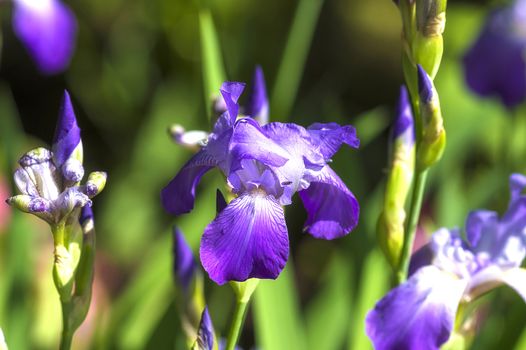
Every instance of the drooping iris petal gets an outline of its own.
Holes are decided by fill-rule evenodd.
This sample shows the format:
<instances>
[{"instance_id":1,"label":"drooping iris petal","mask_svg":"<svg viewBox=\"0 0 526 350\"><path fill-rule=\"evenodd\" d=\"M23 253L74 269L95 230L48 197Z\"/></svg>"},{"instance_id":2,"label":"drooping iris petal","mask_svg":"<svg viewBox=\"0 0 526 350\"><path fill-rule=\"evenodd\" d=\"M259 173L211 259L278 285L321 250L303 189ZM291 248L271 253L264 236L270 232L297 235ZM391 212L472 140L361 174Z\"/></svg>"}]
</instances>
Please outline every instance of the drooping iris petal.
<instances>
[{"instance_id":1,"label":"drooping iris petal","mask_svg":"<svg viewBox=\"0 0 526 350\"><path fill-rule=\"evenodd\" d=\"M524 35L524 22L524 9L510 7L496 10L489 15L482 31L473 45L466 54L463 60L467 84L473 91L482 96L498 96L507 107L513 107L523 102L526 97L526 65L524 57L524 50L526 46L526 39ZM521 7L520 1L516 3Z\"/></svg>"},{"instance_id":2,"label":"drooping iris petal","mask_svg":"<svg viewBox=\"0 0 526 350\"><path fill-rule=\"evenodd\" d=\"M346 144L354 148L358 148L360 143L358 137L357 138L355 128L349 125L341 126L336 123L315 123L307 128L307 130L311 137L314 145L319 147L319 150L325 159L329 159L338 151L342 144Z\"/></svg>"},{"instance_id":3,"label":"drooping iris petal","mask_svg":"<svg viewBox=\"0 0 526 350\"><path fill-rule=\"evenodd\" d=\"M366 333L372 341L376 350L433 350L437 349L448 340L453 326L457 308L463 292L466 286L466 282L455 278L455 276L441 271L432 265L421 269L417 272L406 282L394 289L378 302L373 310L368 313L366 320Z\"/></svg>"},{"instance_id":4,"label":"drooping iris petal","mask_svg":"<svg viewBox=\"0 0 526 350\"><path fill-rule=\"evenodd\" d=\"M65 70L69 64L74 50L77 27L75 17L69 8L64 4L58 0L14 0L15 4L13 16L13 26L14 32L27 49L41 72L45 74L54 74L59 73Z\"/></svg>"},{"instance_id":5,"label":"drooping iris petal","mask_svg":"<svg viewBox=\"0 0 526 350\"><path fill-rule=\"evenodd\" d=\"M190 284L195 273L196 267L192 251L178 227L174 227L173 232L173 268L174 276L177 282L186 294L189 290Z\"/></svg>"},{"instance_id":6,"label":"drooping iris petal","mask_svg":"<svg viewBox=\"0 0 526 350\"><path fill-rule=\"evenodd\" d=\"M161 192L161 199L164 209L168 212L174 215L178 215L189 212L193 209L195 198L195 193L196 187L203 175L218 163L206 150L201 150L190 159L177 174Z\"/></svg>"},{"instance_id":7,"label":"drooping iris petal","mask_svg":"<svg viewBox=\"0 0 526 350\"><path fill-rule=\"evenodd\" d=\"M340 237L348 233L357 225L360 210L358 202L354 196L348 189L343 182L329 166L325 166L320 173L319 177L306 189L298 192L306 210L308 215L305 225L305 230L317 238L332 239Z\"/></svg>"},{"instance_id":8,"label":"drooping iris petal","mask_svg":"<svg viewBox=\"0 0 526 350\"><path fill-rule=\"evenodd\" d=\"M267 96L265 81L263 71L260 66L257 66L255 70L252 84L252 88L250 92L248 103L246 107L246 115L251 117L255 119L260 125L264 125L268 123L269 119L269 104Z\"/></svg>"},{"instance_id":9,"label":"drooping iris petal","mask_svg":"<svg viewBox=\"0 0 526 350\"><path fill-rule=\"evenodd\" d=\"M289 245L286 224L284 217L283 209L273 197L260 192L246 193L235 199L206 227L201 241L200 254L202 264L212 280L221 285L229 281L244 281L250 278L260 278L275 279L284 267L288 256Z\"/></svg>"},{"instance_id":10,"label":"drooping iris petal","mask_svg":"<svg viewBox=\"0 0 526 350\"><path fill-rule=\"evenodd\" d=\"M53 155L57 166L60 167L68 160L81 141L80 130L77 123L70 97L67 91L64 91L64 93L59 112L59 116L53 140Z\"/></svg>"}]
</instances>

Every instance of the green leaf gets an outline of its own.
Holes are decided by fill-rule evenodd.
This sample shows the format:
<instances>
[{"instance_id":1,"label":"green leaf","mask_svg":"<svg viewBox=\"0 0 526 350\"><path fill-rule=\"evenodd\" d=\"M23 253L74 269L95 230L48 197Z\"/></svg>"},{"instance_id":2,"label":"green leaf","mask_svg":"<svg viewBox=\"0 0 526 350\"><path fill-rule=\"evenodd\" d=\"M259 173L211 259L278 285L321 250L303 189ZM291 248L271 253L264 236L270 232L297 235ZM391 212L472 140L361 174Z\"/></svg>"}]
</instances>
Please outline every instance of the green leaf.
<instances>
[{"instance_id":1,"label":"green leaf","mask_svg":"<svg viewBox=\"0 0 526 350\"><path fill-rule=\"evenodd\" d=\"M211 116L211 103L213 98L218 95L218 92L221 85L226 79L219 41L210 11L207 9L201 9L199 15L201 45L202 67L204 82L204 94L207 112L210 120Z\"/></svg>"},{"instance_id":2,"label":"green leaf","mask_svg":"<svg viewBox=\"0 0 526 350\"><path fill-rule=\"evenodd\" d=\"M288 119L293 102L294 103L299 85L306 61L312 38L323 2L323 0L300 0L294 17L288 38L285 46L285 50L278 70L277 77L271 97L271 119L275 121L283 121Z\"/></svg>"},{"instance_id":3,"label":"green leaf","mask_svg":"<svg viewBox=\"0 0 526 350\"><path fill-rule=\"evenodd\" d=\"M348 331L352 298L351 278L352 268L347 260L336 253L333 257L327 270L320 282L323 287L313 300L309 305L306 312L306 323L308 344L308 348L314 350L322 349L327 350L337 350L342 348Z\"/></svg>"},{"instance_id":4,"label":"green leaf","mask_svg":"<svg viewBox=\"0 0 526 350\"><path fill-rule=\"evenodd\" d=\"M305 332L299 308L299 303L297 299L297 294L293 279L293 268L290 258L285 268L276 280L262 280L257 289L254 296L254 308L255 322L257 346L262 349L283 350L303 350L307 348L306 343Z\"/></svg>"},{"instance_id":5,"label":"green leaf","mask_svg":"<svg viewBox=\"0 0 526 350\"><path fill-rule=\"evenodd\" d=\"M365 319L366 315L384 295L388 288L389 276L391 269L387 265L382 255L377 250L373 250L367 257L364 263L357 297L354 310L352 310L352 315L349 348L350 350L359 349L372 349L372 345L365 333Z\"/></svg>"}]
</instances>

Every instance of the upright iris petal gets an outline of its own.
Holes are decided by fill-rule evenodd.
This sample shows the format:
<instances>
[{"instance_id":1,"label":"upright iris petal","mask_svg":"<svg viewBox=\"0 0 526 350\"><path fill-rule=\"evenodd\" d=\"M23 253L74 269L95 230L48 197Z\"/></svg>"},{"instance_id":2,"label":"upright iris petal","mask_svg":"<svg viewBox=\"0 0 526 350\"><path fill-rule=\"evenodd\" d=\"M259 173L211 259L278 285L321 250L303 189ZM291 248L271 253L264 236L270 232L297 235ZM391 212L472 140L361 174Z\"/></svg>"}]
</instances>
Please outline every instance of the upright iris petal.
<instances>
[{"instance_id":1,"label":"upright iris petal","mask_svg":"<svg viewBox=\"0 0 526 350\"><path fill-rule=\"evenodd\" d=\"M510 204L506 213L499 218L496 213L485 210L471 212L466 221L466 234L468 241L463 241L459 230L441 229L434 233L429 243L416 252L412 258L410 271L412 275L407 282L394 289L381 300L369 314L367 318L367 332L376 349L406 349L410 350L427 349L438 349L449 337L458 304L462 302L468 302L502 284L506 284L513 288L526 300L526 270L520 267L526 255L526 196L522 192L526 186L526 177L515 173L510 178Z\"/></svg>"},{"instance_id":2,"label":"upright iris petal","mask_svg":"<svg viewBox=\"0 0 526 350\"><path fill-rule=\"evenodd\" d=\"M40 71L45 74L55 74L64 71L68 66L74 51L77 26L75 18L73 14L69 8L59 0L14 0L15 4L13 16L13 24L14 32L26 47Z\"/></svg>"},{"instance_id":3,"label":"upright iris petal","mask_svg":"<svg viewBox=\"0 0 526 350\"><path fill-rule=\"evenodd\" d=\"M212 321L207 307L206 306L202 313L200 324L199 326L197 338L195 346L191 349L208 350L214 350L214 329Z\"/></svg>"},{"instance_id":4,"label":"upright iris petal","mask_svg":"<svg viewBox=\"0 0 526 350\"><path fill-rule=\"evenodd\" d=\"M464 57L465 78L471 90L484 97L497 95L507 107L513 107L523 102L526 97L526 64L525 60L526 40L526 0L516 0L513 5L495 10L489 15L483 28L477 39Z\"/></svg>"},{"instance_id":5,"label":"upright iris petal","mask_svg":"<svg viewBox=\"0 0 526 350\"><path fill-rule=\"evenodd\" d=\"M249 101L246 107L246 115L251 117L258 121L259 124L263 125L269 123L269 103L266 90L266 86L263 71L261 67L257 66L255 70L253 78L252 87L249 97Z\"/></svg>"},{"instance_id":6,"label":"upright iris petal","mask_svg":"<svg viewBox=\"0 0 526 350\"><path fill-rule=\"evenodd\" d=\"M288 257L289 247L287 229L282 206L290 204L294 193L299 192L309 215L305 229L318 238L331 239L345 235L355 227L358 221L359 209L358 202L342 181L326 164L343 143L357 148L359 143L353 126L340 126L334 123L313 125L307 129L295 124L269 123L261 126L254 117L238 117L239 108L237 101L244 85L240 83L229 82L224 84L220 90L227 110L220 116L202 149L191 159L162 191L162 202L168 212L177 215L190 211L193 207L196 186L203 174L213 167L218 167L226 177L229 188L236 198L226 205L221 200L217 216L206 228L201 241L200 256L204 268L216 283L223 284L229 281L242 281L252 278L276 278L283 269Z\"/></svg>"}]
</instances>

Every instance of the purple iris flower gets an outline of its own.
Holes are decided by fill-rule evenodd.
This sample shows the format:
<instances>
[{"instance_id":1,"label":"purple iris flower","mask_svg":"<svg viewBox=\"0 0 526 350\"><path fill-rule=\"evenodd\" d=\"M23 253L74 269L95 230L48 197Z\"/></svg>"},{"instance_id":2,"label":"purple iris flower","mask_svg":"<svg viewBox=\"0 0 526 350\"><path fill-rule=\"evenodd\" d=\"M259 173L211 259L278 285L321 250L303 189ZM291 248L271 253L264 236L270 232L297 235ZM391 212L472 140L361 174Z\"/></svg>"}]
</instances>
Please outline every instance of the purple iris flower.
<instances>
[{"instance_id":1,"label":"purple iris flower","mask_svg":"<svg viewBox=\"0 0 526 350\"><path fill-rule=\"evenodd\" d=\"M233 82L223 83L221 91L227 111L221 115L201 150L188 161L161 193L163 206L171 214L178 215L189 212L193 209L196 187L201 178L208 170L217 167L223 172L232 191L236 196L205 229L200 246L200 255L202 263L212 280L221 285L229 281L243 281L249 278L277 278L288 258L289 244L283 206L290 204L294 193L298 192L308 213L305 230L317 238L332 239L340 237L351 231L358 223L359 207L356 199L343 182L327 164L343 143L355 148L360 144L353 126L340 126L335 123L322 124L316 123L306 129L295 124L271 123L261 126L255 119L248 117L238 117L239 108L237 101L243 90L245 84Z\"/></svg>"},{"instance_id":2,"label":"purple iris flower","mask_svg":"<svg viewBox=\"0 0 526 350\"><path fill-rule=\"evenodd\" d=\"M501 218L494 211L481 210L470 213L466 221L466 240L462 239L459 230L441 229L434 233L430 242L414 254L410 269L411 276L408 281L389 292L368 315L366 321L366 331L377 350L388 349L426 350L437 349L448 340L453 327L458 304L468 302L502 284L506 284L513 288L526 300L526 270L520 267L526 255L526 195L520 193L526 188L526 176L514 174L510 178L511 197L508 209Z\"/></svg>"},{"instance_id":3,"label":"purple iris flower","mask_svg":"<svg viewBox=\"0 0 526 350\"><path fill-rule=\"evenodd\" d=\"M69 95L66 91L61 105L56 131L53 141L52 152L45 148L38 148L30 151L20 158L19 163L21 167L16 170L14 177L16 185L22 194L8 198L7 203L16 207L23 211L31 213L43 219L52 225L58 224L74 213L84 222L84 217L88 218L92 216L91 211L84 211L81 215L80 208L91 205L91 198L97 195L103 189L106 179L106 174L102 172L94 172L90 174L86 183L80 186L80 182L84 175L84 169L82 165L82 144L80 136L80 130L78 126Z\"/></svg>"},{"instance_id":4,"label":"purple iris flower","mask_svg":"<svg viewBox=\"0 0 526 350\"><path fill-rule=\"evenodd\" d=\"M498 96L507 107L513 107L523 102L526 97L526 64L525 60L526 48L526 0L516 0L512 6L498 9L490 13L478 38L464 57L464 64L466 81L470 88L478 94L485 97L494 95Z\"/></svg>"},{"instance_id":5,"label":"purple iris flower","mask_svg":"<svg viewBox=\"0 0 526 350\"><path fill-rule=\"evenodd\" d=\"M44 74L56 74L65 70L69 64L74 51L77 26L75 17L67 5L63 4L60 0L14 0L13 27L15 33L27 49L40 71Z\"/></svg>"}]
</instances>

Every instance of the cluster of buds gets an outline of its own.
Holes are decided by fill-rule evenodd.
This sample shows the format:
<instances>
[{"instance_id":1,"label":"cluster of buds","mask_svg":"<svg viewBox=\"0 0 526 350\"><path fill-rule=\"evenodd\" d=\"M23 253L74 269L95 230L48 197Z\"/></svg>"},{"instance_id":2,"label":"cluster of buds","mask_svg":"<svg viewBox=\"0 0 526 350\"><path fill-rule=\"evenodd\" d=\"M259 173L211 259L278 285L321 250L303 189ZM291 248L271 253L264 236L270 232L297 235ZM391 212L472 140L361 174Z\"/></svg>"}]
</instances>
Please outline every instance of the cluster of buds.
<instances>
[{"instance_id":1,"label":"cluster of buds","mask_svg":"<svg viewBox=\"0 0 526 350\"><path fill-rule=\"evenodd\" d=\"M393 124L389 143L391 148L390 153L389 172L386 187L383 208L377 224L377 232L379 244L385 255L389 263L395 270L398 268L404 237L404 227L406 215L405 205L413 179L415 163L415 137L414 122L411 107L406 88L402 87L400 91L400 95L397 109L396 118Z\"/></svg>"},{"instance_id":2,"label":"cluster of buds","mask_svg":"<svg viewBox=\"0 0 526 350\"><path fill-rule=\"evenodd\" d=\"M417 96L416 67L419 63L431 77L433 80L436 75L441 62L443 51L443 39L442 35L445 28L447 0L401 0L397 2L401 13L403 24L403 51L402 56L404 73L412 98Z\"/></svg>"},{"instance_id":3,"label":"cluster of buds","mask_svg":"<svg viewBox=\"0 0 526 350\"><path fill-rule=\"evenodd\" d=\"M26 153L19 161L20 168L16 170L14 177L16 185L21 193L6 199L8 204L24 212L30 213L44 220L50 225L54 241L54 257L53 278L63 306L67 304L70 314L64 321L64 329L71 333L81 324L87 313L91 297L91 285L93 274L94 242L93 216L91 209L91 199L102 191L106 182L106 172L92 172L85 183L81 184L84 174L84 169L82 164L83 154L80 132L69 95L65 92L63 98L51 151L44 148L37 148Z\"/></svg>"},{"instance_id":4,"label":"cluster of buds","mask_svg":"<svg viewBox=\"0 0 526 350\"><path fill-rule=\"evenodd\" d=\"M85 184L81 186L80 182L84 176L82 144L78 127L69 95L65 92L63 99L58 123L53 142L53 152L45 148L37 148L28 152L19 159L20 168L16 170L14 177L16 185L22 194L7 198L7 203L24 212L33 214L44 220L53 228L73 220L77 221L80 214L80 209L86 205L91 206L91 199L103 190L106 180L106 174L102 172L94 172L89 175Z\"/></svg>"}]
</instances>

